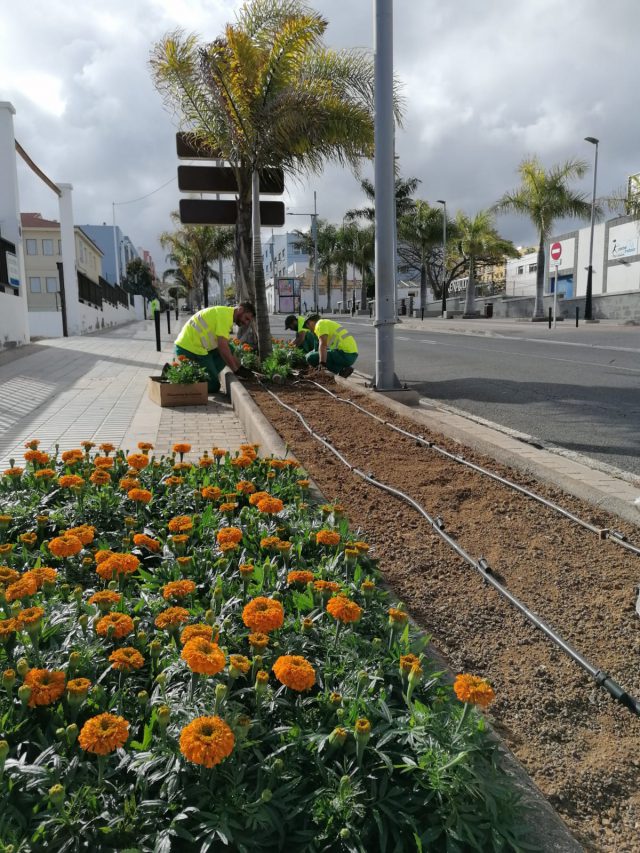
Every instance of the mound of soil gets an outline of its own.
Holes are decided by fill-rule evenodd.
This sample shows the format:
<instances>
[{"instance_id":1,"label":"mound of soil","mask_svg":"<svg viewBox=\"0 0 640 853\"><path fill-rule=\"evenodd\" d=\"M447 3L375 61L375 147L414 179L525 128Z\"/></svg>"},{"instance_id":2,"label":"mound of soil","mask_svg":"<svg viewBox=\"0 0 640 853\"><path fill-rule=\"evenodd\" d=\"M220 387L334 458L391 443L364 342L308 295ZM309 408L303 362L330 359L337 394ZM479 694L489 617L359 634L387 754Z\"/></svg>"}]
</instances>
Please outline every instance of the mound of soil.
<instances>
[{"instance_id":1,"label":"mound of soil","mask_svg":"<svg viewBox=\"0 0 640 853\"><path fill-rule=\"evenodd\" d=\"M487 717L586 850L629 852L640 850L640 719L609 696L591 677L520 614L434 533L428 523L413 508L363 481L303 430L299 420L261 389L252 388L251 395L329 500L343 504L351 522L374 547L387 581L455 671L468 671L488 677L498 696ZM635 611L640 557L586 530L544 506L401 435L304 382L296 386L275 389L283 400L294 407L355 466L409 495L434 516L442 517L447 531L476 559L483 555L499 580L592 664L610 675L632 696L640 697L640 620ZM538 493L598 527L616 529L640 546L640 531L555 488L536 481L416 425L365 396L329 384L332 390L394 423Z\"/></svg>"}]
</instances>

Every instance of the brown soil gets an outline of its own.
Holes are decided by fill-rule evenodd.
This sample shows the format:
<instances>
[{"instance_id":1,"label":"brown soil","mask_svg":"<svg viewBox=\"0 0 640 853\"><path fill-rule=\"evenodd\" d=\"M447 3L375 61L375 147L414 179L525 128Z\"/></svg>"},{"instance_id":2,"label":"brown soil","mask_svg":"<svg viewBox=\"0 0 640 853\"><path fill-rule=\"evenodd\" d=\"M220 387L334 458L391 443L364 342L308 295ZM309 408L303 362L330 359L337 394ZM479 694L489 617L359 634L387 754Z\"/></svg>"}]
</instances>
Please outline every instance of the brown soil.
<instances>
[{"instance_id":1,"label":"brown soil","mask_svg":"<svg viewBox=\"0 0 640 853\"><path fill-rule=\"evenodd\" d=\"M328 499L345 505L352 526L360 528L375 549L387 581L455 671L469 671L489 677L498 695L489 712L490 721L585 849L623 853L640 850L640 719L606 694L590 676L532 625L438 537L415 510L350 473L337 458L305 432L297 418L256 387L253 397ZM640 698L640 621L635 611L636 587L640 578L640 558L580 527L540 504L403 437L315 388L303 385L276 389L282 400L296 407L318 433L332 442L353 465L412 496L433 516L443 517L447 531L476 559L484 555L499 580L588 660L616 680L632 696ZM426 430L362 395L333 386L334 392L356 401L378 415L535 491L597 526L618 529L639 546L640 530L583 502Z\"/></svg>"}]
</instances>

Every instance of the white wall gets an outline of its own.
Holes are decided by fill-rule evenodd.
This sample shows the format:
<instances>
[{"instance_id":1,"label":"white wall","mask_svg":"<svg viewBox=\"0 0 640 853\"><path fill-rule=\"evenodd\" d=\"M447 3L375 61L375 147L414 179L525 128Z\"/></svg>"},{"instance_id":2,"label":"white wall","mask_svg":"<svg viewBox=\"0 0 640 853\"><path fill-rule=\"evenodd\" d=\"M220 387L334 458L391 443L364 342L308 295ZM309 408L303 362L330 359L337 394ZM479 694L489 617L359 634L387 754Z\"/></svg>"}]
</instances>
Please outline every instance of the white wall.
<instances>
[{"instance_id":1,"label":"white wall","mask_svg":"<svg viewBox=\"0 0 640 853\"><path fill-rule=\"evenodd\" d=\"M20 346L29 343L29 333L25 321L24 305L25 301L21 296L17 297L11 293L0 293L0 349L13 344ZM24 292L24 285L21 285L21 292Z\"/></svg>"},{"instance_id":2,"label":"white wall","mask_svg":"<svg viewBox=\"0 0 640 853\"><path fill-rule=\"evenodd\" d=\"M586 291L589 260L590 226L579 230L576 278L574 285L574 297L585 296ZM598 224L594 226L592 289L592 294L601 294L603 289L604 245L604 238L605 222Z\"/></svg>"},{"instance_id":3,"label":"white wall","mask_svg":"<svg viewBox=\"0 0 640 853\"><path fill-rule=\"evenodd\" d=\"M51 311L33 311L29 313L29 321L30 333L32 337L42 337L51 338L62 337L62 313Z\"/></svg>"}]
</instances>

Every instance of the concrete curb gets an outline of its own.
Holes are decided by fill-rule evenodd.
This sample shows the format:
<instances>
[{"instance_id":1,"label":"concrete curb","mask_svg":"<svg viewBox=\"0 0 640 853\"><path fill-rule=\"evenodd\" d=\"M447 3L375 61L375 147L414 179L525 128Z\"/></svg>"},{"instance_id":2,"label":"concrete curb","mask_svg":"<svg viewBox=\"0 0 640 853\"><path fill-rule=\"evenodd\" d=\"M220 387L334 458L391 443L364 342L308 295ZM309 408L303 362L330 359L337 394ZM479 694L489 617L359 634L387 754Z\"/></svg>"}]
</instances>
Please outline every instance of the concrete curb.
<instances>
[{"instance_id":1,"label":"concrete curb","mask_svg":"<svg viewBox=\"0 0 640 853\"><path fill-rule=\"evenodd\" d=\"M488 730L499 751L503 769L529 811L529 842L539 846L539 850L545 853L581 853L584 849L575 839L559 816L500 737L488 722ZM249 441L261 444L261 455L286 456L289 449L278 433L263 414L242 384L233 374L227 373L226 386L235 411ZM434 652L432 658L437 667L445 669L452 683L453 675L445 659L430 644L426 649ZM325 499L317 485L312 480L310 489L314 502L325 503ZM386 401L395 410L397 406L404 413L406 407L391 400ZM338 380L347 387L352 387L347 380ZM423 633L422 629L413 623L415 628Z\"/></svg>"}]
</instances>

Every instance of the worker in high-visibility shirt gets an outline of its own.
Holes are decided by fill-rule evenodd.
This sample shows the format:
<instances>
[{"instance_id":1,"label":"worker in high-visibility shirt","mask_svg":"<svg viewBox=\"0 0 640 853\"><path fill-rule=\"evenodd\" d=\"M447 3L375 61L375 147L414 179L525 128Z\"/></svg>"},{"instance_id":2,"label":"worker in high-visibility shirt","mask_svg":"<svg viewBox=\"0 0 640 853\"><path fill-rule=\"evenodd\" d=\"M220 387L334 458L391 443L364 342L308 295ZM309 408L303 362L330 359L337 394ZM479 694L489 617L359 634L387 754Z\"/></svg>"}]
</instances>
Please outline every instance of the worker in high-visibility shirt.
<instances>
[{"instance_id":1,"label":"worker in high-visibility shirt","mask_svg":"<svg viewBox=\"0 0 640 853\"><path fill-rule=\"evenodd\" d=\"M151 319L154 319L155 313L160 311L160 303L157 297L155 297L149 302L150 315Z\"/></svg>"},{"instance_id":2,"label":"worker in high-visibility shirt","mask_svg":"<svg viewBox=\"0 0 640 853\"><path fill-rule=\"evenodd\" d=\"M349 377L353 372L353 366L358 356L358 349L356 341L346 328L337 322L315 314L306 318L304 327L312 331L318 340L318 349L307 354L306 358L308 363L315 367L324 368L343 377Z\"/></svg>"},{"instance_id":3,"label":"worker in high-visibility shirt","mask_svg":"<svg viewBox=\"0 0 640 853\"><path fill-rule=\"evenodd\" d=\"M244 302L236 306L214 306L202 309L192 316L183 327L175 342L175 351L177 355L183 355L204 367L208 376L208 393L216 393L220 391L219 373L226 365L237 375L242 378L250 378L253 373L241 365L230 349L229 343L234 323L239 327L248 327L255 317L255 309L252 303Z\"/></svg>"},{"instance_id":4,"label":"worker in high-visibility shirt","mask_svg":"<svg viewBox=\"0 0 640 853\"><path fill-rule=\"evenodd\" d=\"M285 318L285 330L296 331L296 336L294 339L294 345L302 349L305 354L311 352L316 348L317 340L313 332L304 327L306 317L293 315L290 315Z\"/></svg>"}]
</instances>

